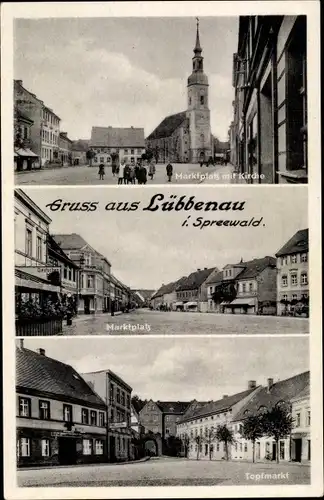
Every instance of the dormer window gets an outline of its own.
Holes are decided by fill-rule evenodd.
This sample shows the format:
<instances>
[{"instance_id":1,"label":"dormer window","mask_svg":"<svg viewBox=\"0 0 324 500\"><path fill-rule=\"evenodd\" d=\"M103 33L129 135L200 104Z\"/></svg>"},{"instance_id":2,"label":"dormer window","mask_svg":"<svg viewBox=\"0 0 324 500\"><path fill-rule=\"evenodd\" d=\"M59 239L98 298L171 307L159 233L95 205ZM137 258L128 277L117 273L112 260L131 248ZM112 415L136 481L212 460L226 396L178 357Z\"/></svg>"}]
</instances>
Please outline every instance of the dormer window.
<instances>
[{"instance_id":1,"label":"dormer window","mask_svg":"<svg viewBox=\"0 0 324 500\"><path fill-rule=\"evenodd\" d=\"M204 103L204 95L201 95L200 98L200 104L203 105L204 105L205 101Z\"/></svg>"}]
</instances>

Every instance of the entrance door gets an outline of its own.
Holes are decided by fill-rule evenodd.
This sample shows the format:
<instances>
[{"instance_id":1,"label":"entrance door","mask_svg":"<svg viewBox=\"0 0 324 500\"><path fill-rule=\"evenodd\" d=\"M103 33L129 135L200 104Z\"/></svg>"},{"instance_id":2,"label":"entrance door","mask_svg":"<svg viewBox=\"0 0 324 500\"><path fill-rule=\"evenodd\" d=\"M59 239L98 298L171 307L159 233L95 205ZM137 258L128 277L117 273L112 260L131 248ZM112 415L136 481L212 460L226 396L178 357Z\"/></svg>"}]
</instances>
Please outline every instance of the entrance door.
<instances>
[{"instance_id":1,"label":"entrance door","mask_svg":"<svg viewBox=\"0 0 324 500\"><path fill-rule=\"evenodd\" d=\"M109 459L111 462L115 462L116 460L115 440L115 438L114 436L110 436L109 439Z\"/></svg>"},{"instance_id":2,"label":"entrance door","mask_svg":"<svg viewBox=\"0 0 324 500\"><path fill-rule=\"evenodd\" d=\"M202 163L205 161L205 154L202 150L202 152L200 152L199 158L199 162Z\"/></svg>"},{"instance_id":3,"label":"entrance door","mask_svg":"<svg viewBox=\"0 0 324 500\"><path fill-rule=\"evenodd\" d=\"M59 438L58 442L59 446L59 463L62 465L67 465L76 464L77 455L76 452L76 439L70 438Z\"/></svg>"},{"instance_id":4,"label":"entrance door","mask_svg":"<svg viewBox=\"0 0 324 500\"><path fill-rule=\"evenodd\" d=\"M300 462L301 462L302 452L302 439L295 439L295 461Z\"/></svg>"},{"instance_id":5,"label":"entrance door","mask_svg":"<svg viewBox=\"0 0 324 500\"><path fill-rule=\"evenodd\" d=\"M88 297L84 297L84 314L90 314L90 298Z\"/></svg>"},{"instance_id":6,"label":"entrance door","mask_svg":"<svg viewBox=\"0 0 324 500\"><path fill-rule=\"evenodd\" d=\"M260 460L260 442L257 442L256 445L256 460Z\"/></svg>"},{"instance_id":7,"label":"entrance door","mask_svg":"<svg viewBox=\"0 0 324 500\"><path fill-rule=\"evenodd\" d=\"M272 447L272 460L275 461L276 461L277 451L277 447L275 442L273 442Z\"/></svg>"}]
</instances>

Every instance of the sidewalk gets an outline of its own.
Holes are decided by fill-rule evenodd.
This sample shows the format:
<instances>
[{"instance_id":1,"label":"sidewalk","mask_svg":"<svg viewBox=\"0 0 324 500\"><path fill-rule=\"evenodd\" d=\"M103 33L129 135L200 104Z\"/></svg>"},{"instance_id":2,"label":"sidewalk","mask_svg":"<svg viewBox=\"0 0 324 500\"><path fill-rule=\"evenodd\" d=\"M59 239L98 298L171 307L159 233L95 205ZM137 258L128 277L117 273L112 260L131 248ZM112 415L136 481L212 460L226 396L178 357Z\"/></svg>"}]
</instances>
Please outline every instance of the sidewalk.
<instances>
[{"instance_id":1,"label":"sidewalk","mask_svg":"<svg viewBox=\"0 0 324 500\"><path fill-rule=\"evenodd\" d=\"M144 458L137 460L130 461L109 463L103 462L99 463L90 463L88 464L84 463L80 464L64 465L48 465L25 467L21 467L17 468L17 472L21 471L40 470L53 468L58 469L79 468L84 467L111 466L122 465L135 464L145 462L151 459L151 457L144 457Z\"/></svg>"}]
</instances>

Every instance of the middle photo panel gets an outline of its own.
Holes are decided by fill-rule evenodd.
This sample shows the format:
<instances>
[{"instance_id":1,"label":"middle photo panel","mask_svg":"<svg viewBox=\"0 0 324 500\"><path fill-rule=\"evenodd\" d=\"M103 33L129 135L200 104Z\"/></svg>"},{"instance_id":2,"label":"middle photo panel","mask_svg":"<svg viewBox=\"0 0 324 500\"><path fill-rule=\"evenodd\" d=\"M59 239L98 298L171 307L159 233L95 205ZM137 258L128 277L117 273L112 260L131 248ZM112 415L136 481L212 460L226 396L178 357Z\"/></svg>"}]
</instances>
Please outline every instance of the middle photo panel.
<instances>
[{"instance_id":1,"label":"middle photo panel","mask_svg":"<svg viewBox=\"0 0 324 500\"><path fill-rule=\"evenodd\" d=\"M239 186L225 188L205 187L148 188L143 189L115 188L54 188L45 190L37 188L15 189L15 282L16 336L55 335L150 335L309 334L308 243L308 200L306 187L297 186L286 189L279 187L252 189Z\"/></svg>"}]
</instances>

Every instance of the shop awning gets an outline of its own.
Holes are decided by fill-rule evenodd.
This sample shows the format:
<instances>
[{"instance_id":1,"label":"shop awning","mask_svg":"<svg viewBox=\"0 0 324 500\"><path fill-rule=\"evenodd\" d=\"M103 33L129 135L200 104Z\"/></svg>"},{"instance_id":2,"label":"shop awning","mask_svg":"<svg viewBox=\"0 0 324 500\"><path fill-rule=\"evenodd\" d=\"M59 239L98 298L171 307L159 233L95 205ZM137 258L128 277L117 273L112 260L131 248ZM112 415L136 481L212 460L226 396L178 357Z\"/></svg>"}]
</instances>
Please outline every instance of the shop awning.
<instances>
[{"instance_id":1,"label":"shop awning","mask_svg":"<svg viewBox=\"0 0 324 500\"><path fill-rule=\"evenodd\" d=\"M231 304L231 302L229 301L223 301L223 303L222 301L220 305L227 306Z\"/></svg>"},{"instance_id":2,"label":"shop awning","mask_svg":"<svg viewBox=\"0 0 324 500\"><path fill-rule=\"evenodd\" d=\"M61 291L60 286L53 285L48 281L20 270L16 268L15 273L15 286L23 288L27 288L36 291L40 290L58 293Z\"/></svg>"},{"instance_id":3,"label":"shop awning","mask_svg":"<svg viewBox=\"0 0 324 500\"><path fill-rule=\"evenodd\" d=\"M188 302L185 304L187 307L191 307L195 306L196 307L197 306L197 302Z\"/></svg>"},{"instance_id":4,"label":"shop awning","mask_svg":"<svg viewBox=\"0 0 324 500\"><path fill-rule=\"evenodd\" d=\"M17 156L30 157L34 157L38 158L38 155L37 155L29 149L20 148L16 150L15 153L19 155Z\"/></svg>"},{"instance_id":5,"label":"shop awning","mask_svg":"<svg viewBox=\"0 0 324 500\"><path fill-rule=\"evenodd\" d=\"M299 439L306 438L310 438L310 433L304 432L299 432L293 433L292 431L291 438L294 439Z\"/></svg>"},{"instance_id":6,"label":"shop awning","mask_svg":"<svg viewBox=\"0 0 324 500\"><path fill-rule=\"evenodd\" d=\"M183 306L183 302L175 302L175 304L173 305L178 306Z\"/></svg>"},{"instance_id":7,"label":"shop awning","mask_svg":"<svg viewBox=\"0 0 324 500\"><path fill-rule=\"evenodd\" d=\"M255 306L255 301L253 298L247 299L242 298L238 298L234 300L229 304L227 305L232 306L238 306L242 305L251 306Z\"/></svg>"}]
</instances>

